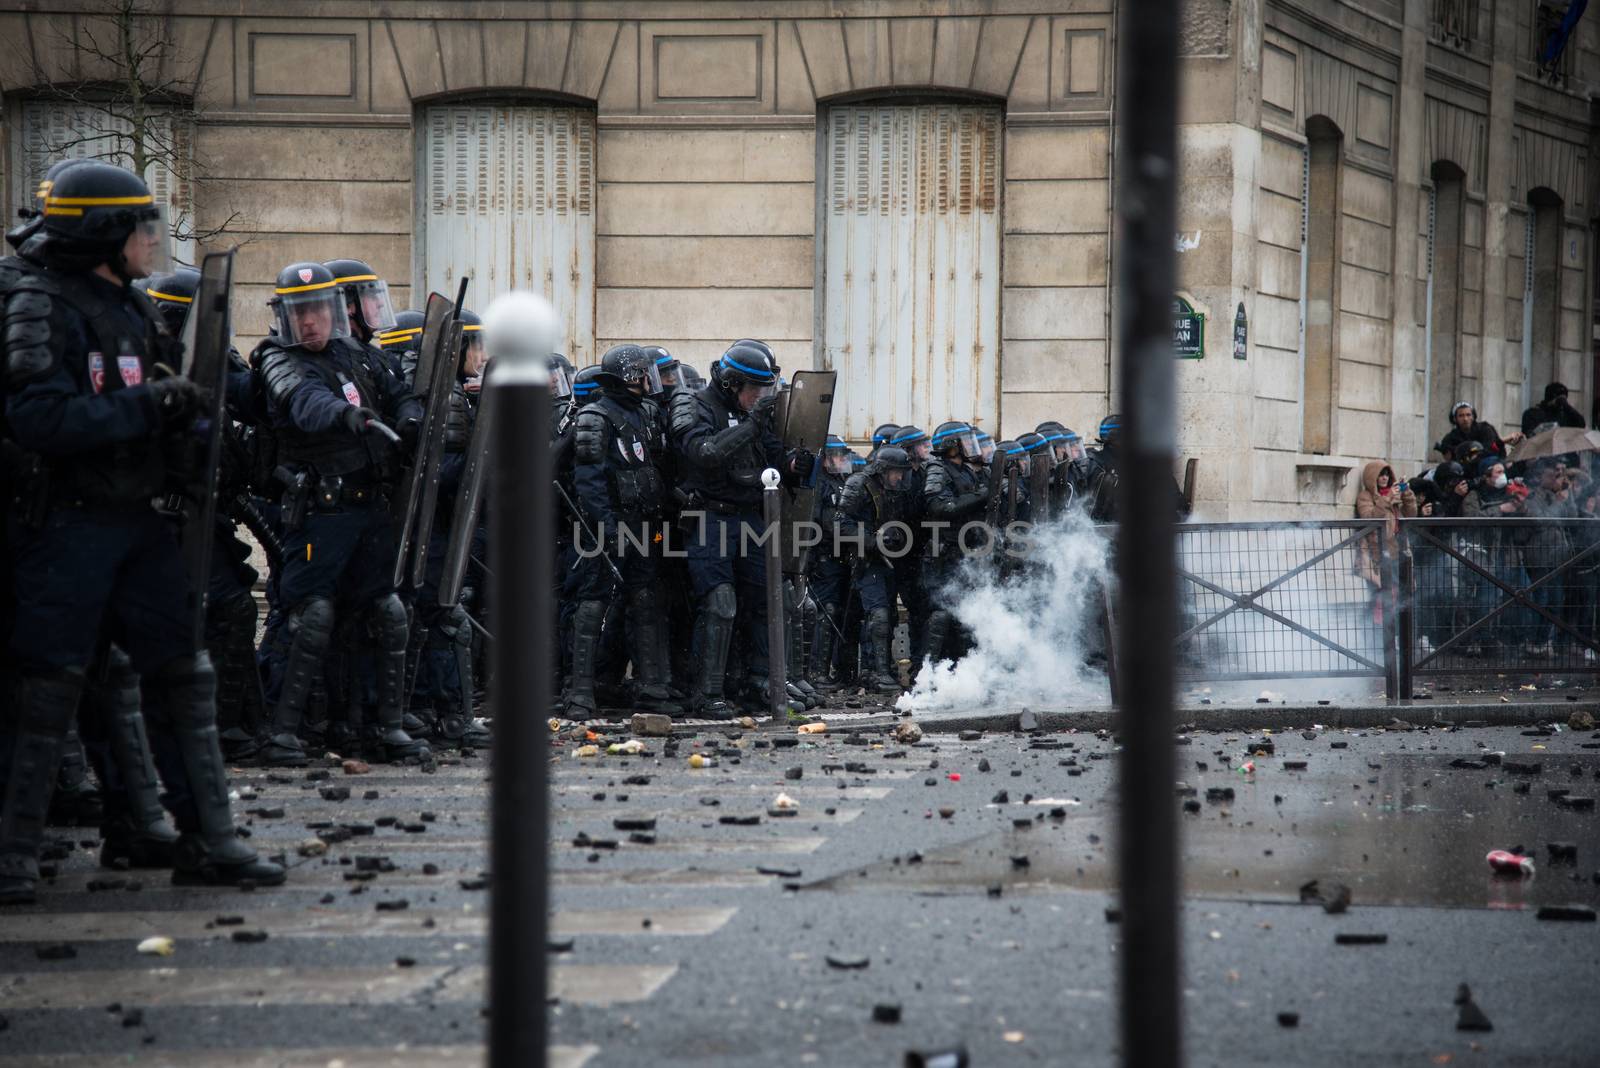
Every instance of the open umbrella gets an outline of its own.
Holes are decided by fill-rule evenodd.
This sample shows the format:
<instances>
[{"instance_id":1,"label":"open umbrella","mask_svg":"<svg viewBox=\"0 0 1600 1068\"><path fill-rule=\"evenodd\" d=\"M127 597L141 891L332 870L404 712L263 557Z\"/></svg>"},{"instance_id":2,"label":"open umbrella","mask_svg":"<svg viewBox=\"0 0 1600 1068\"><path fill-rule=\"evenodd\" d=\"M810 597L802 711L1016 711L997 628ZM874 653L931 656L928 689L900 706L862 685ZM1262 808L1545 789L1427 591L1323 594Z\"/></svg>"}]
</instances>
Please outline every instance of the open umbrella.
<instances>
[{"instance_id":1,"label":"open umbrella","mask_svg":"<svg viewBox=\"0 0 1600 1068\"><path fill-rule=\"evenodd\" d=\"M1514 447L1511 460L1519 461L1584 452L1600 452L1600 431L1563 427L1540 433L1524 439Z\"/></svg>"}]
</instances>

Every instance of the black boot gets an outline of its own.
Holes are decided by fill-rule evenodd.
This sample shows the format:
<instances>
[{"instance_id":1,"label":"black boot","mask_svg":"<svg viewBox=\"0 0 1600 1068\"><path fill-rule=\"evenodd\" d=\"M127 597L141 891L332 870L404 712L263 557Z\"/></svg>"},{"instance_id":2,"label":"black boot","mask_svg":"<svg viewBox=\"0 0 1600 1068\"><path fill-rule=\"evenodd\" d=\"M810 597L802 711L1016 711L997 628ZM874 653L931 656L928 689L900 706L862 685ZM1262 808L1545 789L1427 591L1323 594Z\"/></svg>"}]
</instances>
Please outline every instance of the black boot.
<instances>
[{"instance_id":1,"label":"black boot","mask_svg":"<svg viewBox=\"0 0 1600 1068\"><path fill-rule=\"evenodd\" d=\"M405 728L403 708L406 679L406 649L408 622L404 607L397 595L389 594L375 605L372 623L377 644L378 698L375 728L371 733L376 737L372 755L387 763L401 763L408 760L428 761L432 754L425 742L410 735Z\"/></svg>"},{"instance_id":2,"label":"black boot","mask_svg":"<svg viewBox=\"0 0 1600 1068\"><path fill-rule=\"evenodd\" d=\"M682 715L683 707L672 699L665 683L666 669L660 658L664 643L661 639L662 621L656 606L654 591L647 587L631 591L629 609L633 616L634 636L635 706L642 711L668 715Z\"/></svg>"},{"instance_id":3,"label":"black boot","mask_svg":"<svg viewBox=\"0 0 1600 1068\"><path fill-rule=\"evenodd\" d=\"M49 825L90 827L99 825L104 820L104 808L100 789L90 777L88 764L81 739L75 726L68 731L63 743L55 791L52 796L48 817Z\"/></svg>"},{"instance_id":4,"label":"black boot","mask_svg":"<svg viewBox=\"0 0 1600 1068\"><path fill-rule=\"evenodd\" d=\"M588 719L597 716L599 708L595 694L595 670L606 607L605 601L586 600L579 603L573 615L573 653L572 674L565 700L564 714L571 719Z\"/></svg>"},{"instance_id":5,"label":"black boot","mask_svg":"<svg viewBox=\"0 0 1600 1068\"><path fill-rule=\"evenodd\" d=\"M242 763L254 760L260 749L259 735L264 725L265 707L259 670L256 663L254 643L258 612L255 600L247 590L241 590L207 610L206 645L218 675L217 694L218 726L224 755L229 761Z\"/></svg>"},{"instance_id":6,"label":"black boot","mask_svg":"<svg viewBox=\"0 0 1600 1068\"><path fill-rule=\"evenodd\" d=\"M63 671L52 675L23 677L16 685L16 733L11 763L0 799L0 904L32 904L39 875L38 854L59 764L62 745L74 720L85 680L80 672Z\"/></svg>"},{"instance_id":7,"label":"black boot","mask_svg":"<svg viewBox=\"0 0 1600 1068\"><path fill-rule=\"evenodd\" d=\"M279 700L273 716L269 736L258 753L262 766L302 766L306 761L306 752L299 737L311 692L321 671L332 632L334 617L332 605L324 599L314 598L295 608L285 628L291 634L291 646L285 662Z\"/></svg>"},{"instance_id":8,"label":"black boot","mask_svg":"<svg viewBox=\"0 0 1600 1068\"><path fill-rule=\"evenodd\" d=\"M864 684L870 692L882 694L898 694L903 691L894 673L891 648L892 634L888 608L879 608L868 615L865 628L872 648L873 658L869 674L864 670Z\"/></svg>"},{"instance_id":9,"label":"black boot","mask_svg":"<svg viewBox=\"0 0 1600 1068\"><path fill-rule=\"evenodd\" d=\"M811 661L807 676L819 694L837 693L842 687L832 678L832 665L835 646L837 620L831 606L824 605L819 607L814 641L811 648Z\"/></svg>"},{"instance_id":10,"label":"black boot","mask_svg":"<svg viewBox=\"0 0 1600 1068\"><path fill-rule=\"evenodd\" d=\"M951 639L955 629L955 619L949 611L939 608L932 613L927 624L926 655L934 664L948 658ZM913 671L920 671L921 662L913 661Z\"/></svg>"},{"instance_id":11,"label":"black boot","mask_svg":"<svg viewBox=\"0 0 1600 1068\"><path fill-rule=\"evenodd\" d=\"M122 783L121 794L102 826L101 866L109 868L172 868L176 858L175 847L179 837L167 821L158 797L160 790L141 711L139 681L124 655L113 649L106 684L98 689L97 699L101 701L109 735L111 757Z\"/></svg>"},{"instance_id":12,"label":"black boot","mask_svg":"<svg viewBox=\"0 0 1600 1068\"><path fill-rule=\"evenodd\" d=\"M174 810L181 834L175 846L173 885L240 885L275 886L286 880L285 868L263 860L238 835L231 815L226 768L222 759L214 707L215 678L207 655L203 652L167 665L158 677L144 680L145 709L150 729L170 736L157 749L177 757L177 762L162 764L170 793L175 797Z\"/></svg>"},{"instance_id":13,"label":"black boot","mask_svg":"<svg viewBox=\"0 0 1600 1068\"><path fill-rule=\"evenodd\" d=\"M457 605L442 631L450 641L450 650L454 659L459 687L453 699L448 695L441 695L435 708L437 737L450 746L458 748L484 748L492 742L492 735L485 723L474 716L475 681L473 668L471 624L467 621L465 609Z\"/></svg>"},{"instance_id":14,"label":"black boot","mask_svg":"<svg viewBox=\"0 0 1600 1068\"><path fill-rule=\"evenodd\" d=\"M724 696L726 665L731 644L737 603L735 591L731 585L719 585L709 592L701 608L702 644L698 666L699 676L694 714L702 719L725 720L733 718L733 711Z\"/></svg>"}]
</instances>

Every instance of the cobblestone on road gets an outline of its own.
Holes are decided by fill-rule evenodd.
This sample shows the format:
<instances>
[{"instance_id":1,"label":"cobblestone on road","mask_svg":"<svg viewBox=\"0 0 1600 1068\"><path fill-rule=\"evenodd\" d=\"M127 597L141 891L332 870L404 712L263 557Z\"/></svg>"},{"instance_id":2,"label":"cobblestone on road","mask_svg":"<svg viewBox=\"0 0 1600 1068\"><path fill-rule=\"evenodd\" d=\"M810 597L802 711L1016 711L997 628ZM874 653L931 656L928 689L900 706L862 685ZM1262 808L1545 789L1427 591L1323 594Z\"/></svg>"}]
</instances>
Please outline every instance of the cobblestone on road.
<instances>
[{"instance_id":1,"label":"cobblestone on road","mask_svg":"<svg viewBox=\"0 0 1600 1068\"><path fill-rule=\"evenodd\" d=\"M880 730L800 736L727 727L647 740L647 755L576 758L572 741L552 748L552 1063L559 1065L897 1064L906 1051L967 1047L979 1064L1110 1063L1115 1049L1114 775L1115 739L1090 733L935 735L905 747ZM1189 881L1184 920L1189 1041L1193 1064L1591 1063L1600 1035L1585 977L1600 973L1600 924L1539 921L1537 905L1600 905L1600 836L1590 798L1600 791L1600 735L1494 729L1198 733L1183 739L1173 805L1184 804ZM92 831L57 829L53 877L37 906L0 912L0 1067L70 1063L434 1065L481 1064L485 968L487 758L468 757L420 770L234 772L239 814L257 846L295 865L286 887L245 892L172 888L161 873L97 871ZM1518 845L1535 857L1538 873L1528 881L1491 876L1483 854ZM1495 1031L1457 1031L1456 989L1464 982ZM1299 904L1301 884L1351 888L1347 912ZM141 956L136 946L153 935L174 939L172 956ZM325 785L352 787L348 801L324 799Z\"/></svg>"}]
</instances>

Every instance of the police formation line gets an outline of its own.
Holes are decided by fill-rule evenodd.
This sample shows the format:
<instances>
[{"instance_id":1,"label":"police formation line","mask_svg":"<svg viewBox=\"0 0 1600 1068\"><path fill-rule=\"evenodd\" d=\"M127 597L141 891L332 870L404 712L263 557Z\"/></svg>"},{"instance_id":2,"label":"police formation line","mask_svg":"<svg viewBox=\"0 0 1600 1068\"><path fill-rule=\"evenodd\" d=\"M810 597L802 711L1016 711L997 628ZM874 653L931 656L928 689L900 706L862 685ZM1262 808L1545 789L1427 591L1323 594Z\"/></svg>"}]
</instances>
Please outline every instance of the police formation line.
<instances>
[{"instance_id":1,"label":"police formation line","mask_svg":"<svg viewBox=\"0 0 1600 1068\"><path fill-rule=\"evenodd\" d=\"M0 738L0 903L33 900L45 826L63 822L100 826L105 866L171 868L175 883L275 885L286 877L235 833L226 763L293 766L329 751L394 763L427 763L437 748L488 745L490 723L474 715L492 591L479 496L493 393L480 390L487 360L477 317L458 304L445 316L392 309L385 281L358 259L290 264L275 279L270 335L249 354L205 352L203 323L228 301L202 302L203 275L169 265L167 222L140 178L103 162L63 161L50 170L0 266L4 313L5 713ZM785 574L790 707L800 711L847 685L887 696L900 691L889 647L897 603L909 610L911 659L957 657L968 642L941 593L963 547L927 539L927 525L1006 527L1080 508L1097 521L1112 518L1118 420L1107 418L1091 451L1058 422L998 443L969 423L879 427L865 458L827 431L827 411L798 419L771 348L750 339L733 342L704 379L659 346L619 345L582 370L552 353L553 453L562 680L550 706L578 719L637 708L717 719L768 706L765 560L748 536L761 530L762 471L779 470L792 513L832 534ZM258 643L257 574L252 541L266 556L264 634Z\"/></svg>"}]
</instances>

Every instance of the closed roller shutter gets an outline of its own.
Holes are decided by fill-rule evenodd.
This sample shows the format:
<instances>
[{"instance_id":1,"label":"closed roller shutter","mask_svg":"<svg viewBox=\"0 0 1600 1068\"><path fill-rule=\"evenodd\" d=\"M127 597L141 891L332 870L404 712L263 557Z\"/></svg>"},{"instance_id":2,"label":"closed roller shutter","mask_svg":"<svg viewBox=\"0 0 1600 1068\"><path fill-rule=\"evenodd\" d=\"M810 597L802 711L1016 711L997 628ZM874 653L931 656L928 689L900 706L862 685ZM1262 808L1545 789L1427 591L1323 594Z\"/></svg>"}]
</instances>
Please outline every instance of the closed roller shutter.
<instances>
[{"instance_id":1,"label":"closed roller shutter","mask_svg":"<svg viewBox=\"0 0 1600 1068\"><path fill-rule=\"evenodd\" d=\"M496 296L516 287L544 293L559 312L567 330L565 354L579 367L594 361L595 223L595 123L592 111L561 107L470 104L428 107L422 129L421 277L425 288L453 297L463 274L471 279L467 303L480 311Z\"/></svg>"},{"instance_id":2,"label":"closed roller shutter","mask_svg":"<svg viewBox=\"0 0 1600 1068\"><path fill-rule=\"evenodd\" d=\"M828 114L825 208L824 363L841 374L834 429L854 440L866 438L879 421L914 422L928 430L946 419L970 420L998 433L1001 115L998 108L930 105L833 107Z\"/></svg>"}]
</instances>

